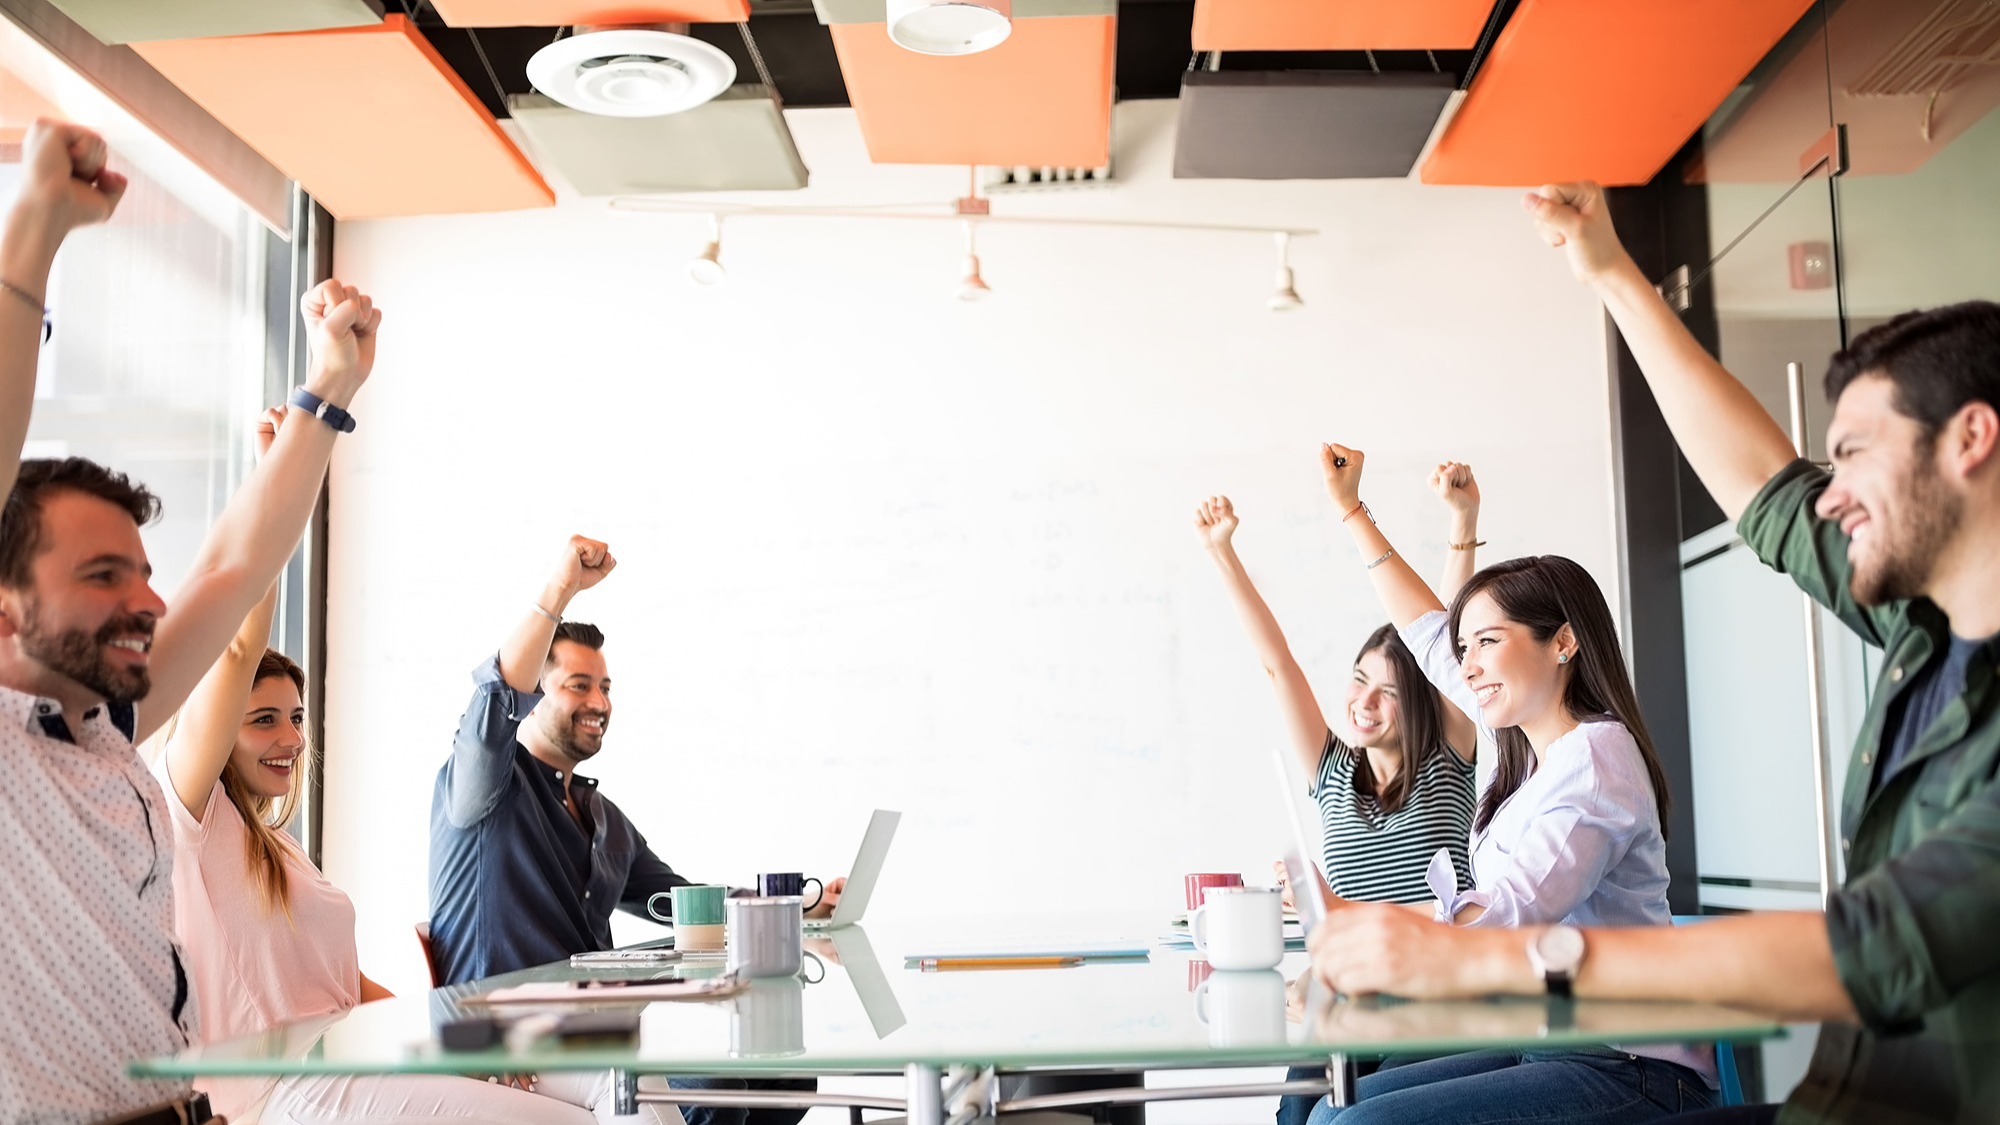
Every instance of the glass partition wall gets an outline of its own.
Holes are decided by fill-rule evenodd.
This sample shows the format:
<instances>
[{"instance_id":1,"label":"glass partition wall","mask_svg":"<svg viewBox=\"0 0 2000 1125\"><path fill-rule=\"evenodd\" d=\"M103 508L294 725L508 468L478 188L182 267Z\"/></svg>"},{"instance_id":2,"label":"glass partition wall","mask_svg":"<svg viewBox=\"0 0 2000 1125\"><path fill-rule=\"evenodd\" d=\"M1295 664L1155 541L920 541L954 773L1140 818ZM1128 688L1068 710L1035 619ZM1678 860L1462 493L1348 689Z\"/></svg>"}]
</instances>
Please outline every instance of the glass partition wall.
<instances>
[{"instance_id":1,"label":"glass partition wall","mask_svg":"<svg viewBox=\"0 0 2000 1125\"><path fill-rule=\"evenodd\" d=\"M57 17L42 13L22 24L12 3L0 15L0 207L18 190L22 139L35 118L77 121L106 136L113 167L129 176L130 188L110 223L74 232L58 257L48 290L46 325L26 457L87 456L130 474L161 496L163 516L144 533L158 591L171 601L211 524L253 463L252 430L263 407L282 400L298 371L301 345L294 331L297 299L314 272L289 241L104 89L97 76L80 73L40 37ZM274 642L313 671L306 637L303 556L288 569ZM314 227L309 218L292 222L303 245ZM310 205L295 193L297 211Z\"/></svg>"},{"instance_id":2,"label":"glass partition wall","mask_svg":"<svg viewBox=\"0 0 2000 1125\"><path fill-rule=\"evenodd\" d=\"M2000 96L2000 6L1975 0L1823 0L1753 71L1653 185L1665 245L1707 248L1666 263L1659 280L1701 338L1815 460L1823 461L1830 408L1821 385L1829 356L1855 335L1901 312L1974 298L2000 299ZM1839 796L1878 656L1830 617L1809 609L1791 583L1760 566L1685 468L1680 474L1680 603L1699 906L1705 911L1818 907L1825 888L1843 878ZM1764 1094L1780 1099L1803 1072L1813 1035L1804 1028L1793 1040L1764 1048Z\"/></svg>"}]
</instances>

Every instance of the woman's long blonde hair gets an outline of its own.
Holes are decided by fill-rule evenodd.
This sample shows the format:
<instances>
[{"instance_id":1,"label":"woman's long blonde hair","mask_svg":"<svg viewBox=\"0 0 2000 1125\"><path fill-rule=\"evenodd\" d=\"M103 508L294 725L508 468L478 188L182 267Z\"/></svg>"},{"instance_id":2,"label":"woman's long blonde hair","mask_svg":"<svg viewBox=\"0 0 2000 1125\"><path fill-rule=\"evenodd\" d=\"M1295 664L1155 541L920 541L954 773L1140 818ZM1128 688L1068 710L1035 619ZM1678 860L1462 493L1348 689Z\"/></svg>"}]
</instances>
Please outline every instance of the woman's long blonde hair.
<instances>
[{"instance_id":1,"label":"woman's long blonde hair","mask_svg":"<svg viewBox=\"0 0 2000 1125\"><path fill-rule=\"evenodd\" d=\"M220 778L226 795L235 806L247 827L245 862L269 912L282 912L290 918L289 881L284 859L287 850L296 846L281 831L294 817L304 800L306 777L310 770L312 748L310 743L295 761L289 791L279 799L261 796L249 790L232 758L225 766ZM272 677L283 675L291 680L304 700L305 679L302 667L281 653L268 648L258 663L252 687ZM281 721L291 721L288 714Z\"/></svg>"}]
</instances>

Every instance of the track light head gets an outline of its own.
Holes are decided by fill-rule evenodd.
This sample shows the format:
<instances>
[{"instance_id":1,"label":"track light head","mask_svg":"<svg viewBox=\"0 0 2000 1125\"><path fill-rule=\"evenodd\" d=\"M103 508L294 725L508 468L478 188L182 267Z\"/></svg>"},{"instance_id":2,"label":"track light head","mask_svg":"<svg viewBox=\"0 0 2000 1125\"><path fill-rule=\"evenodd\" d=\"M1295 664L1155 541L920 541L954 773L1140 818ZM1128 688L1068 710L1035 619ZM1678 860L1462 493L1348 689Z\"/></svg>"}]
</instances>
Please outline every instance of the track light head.
<instances>
[{"instance_id":1,"label":"track light head","mask_svg":"<svg viewBox=\"0 0 2000 1125\"><path fill-rule=\"evenodd\" d=\"M979 257L975 254L967 254L964 261L963 275L958 283L957 296L959 300L968 302L982 300L990 294L990 288L982 277Z\"/></svg>"},{"instance_id":2,"label":"track light head","mask_svg":"<svg viewBox=\"0 0 2000 1125\"><path fill-rule=\"evenodd\" d=\"M1276 276L1275 290L1267 300L1267 308L1274 312L1289 311L1301 308L1304 303L1295 289L1293 271L1288 267L1281 267Z\"/></svg>"},{"instance_id":3,"label":"track light head","mask_svg":"<svg viewBox=\"0 0 2000 1125\"><path fill-rule=\"evenodd\" d=\"M1265 304L1268 309L1275 312L1289 311L1301 308L1304 303L1296 291L1293 271L1288 262L1289 232L1279 231L1274 234L1274 240L1278 250L1279 266L1276 274L1274 291Z\"/></svg>"},{"instance_id":4,"label":"track light head","mask_svg":"<svg viewBox=\"0 0 2000 1125\"><path fill-rule=\"evenodd\" d=\"M688 274L693 283L706 287L713 287L722 283L726 278L726 270L719 261L720 247L719 241L710 241L703 252L689 263Z\"/></svg>"},{"instance_id":5,"label":"track light head","mask_svg":"<svg viewBox=\"0 0 2000 1125\"><path fill-rule=\"evenodd\" d=\"M705 287L714 287L726 280L726 271L720 261L721 243L721 220L719 216L712 216L710 238L704 249L688 266L688 274L691 281Z\"/></svg>"}]
</instances>

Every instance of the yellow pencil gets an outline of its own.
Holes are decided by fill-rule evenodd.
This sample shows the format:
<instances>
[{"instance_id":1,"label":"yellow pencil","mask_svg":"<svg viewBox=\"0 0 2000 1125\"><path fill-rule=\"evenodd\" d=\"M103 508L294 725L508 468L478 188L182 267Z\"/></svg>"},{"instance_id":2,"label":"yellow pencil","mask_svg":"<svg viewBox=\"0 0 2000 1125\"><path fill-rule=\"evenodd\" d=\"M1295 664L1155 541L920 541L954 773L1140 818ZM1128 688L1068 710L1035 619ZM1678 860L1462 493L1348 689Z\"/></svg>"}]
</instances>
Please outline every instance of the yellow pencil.
<instances>
[{"instance_id":1,"label":"yellow pencil","mask_svg":"<svg viewBox=\"0 0 2000 1125\"><path fill-rule=\"evenodd\" d=\"M1081 964L1083 957L1048 956L1044 957L954 958L932 958L919 960L919 968L924 971L942 971L976 969L999 969L1065 967Z\"/></svg>"}]
</instances>

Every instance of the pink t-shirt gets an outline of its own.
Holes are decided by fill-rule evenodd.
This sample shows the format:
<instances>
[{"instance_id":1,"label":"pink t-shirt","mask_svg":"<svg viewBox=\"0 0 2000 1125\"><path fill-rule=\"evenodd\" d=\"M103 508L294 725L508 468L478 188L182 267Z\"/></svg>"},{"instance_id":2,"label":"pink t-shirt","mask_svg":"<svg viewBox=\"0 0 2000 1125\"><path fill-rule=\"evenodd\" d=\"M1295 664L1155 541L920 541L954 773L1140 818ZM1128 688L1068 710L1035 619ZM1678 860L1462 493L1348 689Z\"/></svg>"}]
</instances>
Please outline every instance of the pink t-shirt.
<instances>
[{"instance_id":1,"label":"pink t-shirt","mask_svg":"<svg viewBox=\"0 0 2000 1125\"><path fill-rule=\"evenodd\" d=\"M269 911L245 859L249 828L219 782L211 790L198 822L182 804L167 773L168 752L162 752L154 768L168 799L175 845L174 880L175 927L185 950L204 1043L232 1039L288 1023L353 1007L360 999L354 911L350 898L326 880L289 838L283 836L291 911ZM272 1083L256 1080L205 1083L217 1112L236 1120L250 1120Z\"/></svg>"}]
</instances>

